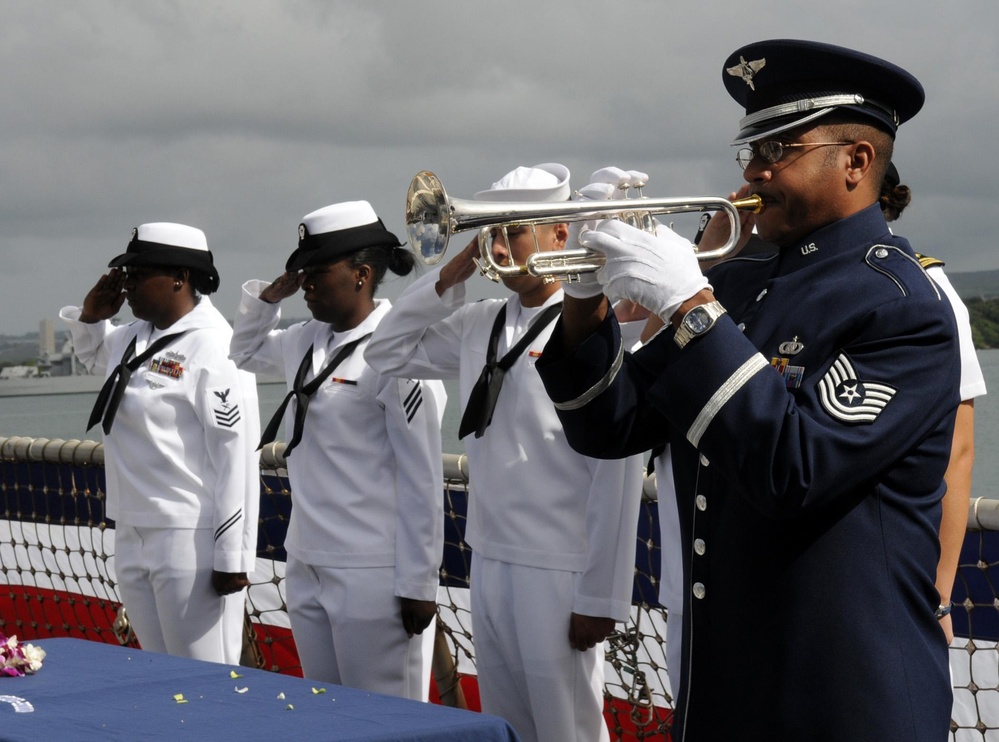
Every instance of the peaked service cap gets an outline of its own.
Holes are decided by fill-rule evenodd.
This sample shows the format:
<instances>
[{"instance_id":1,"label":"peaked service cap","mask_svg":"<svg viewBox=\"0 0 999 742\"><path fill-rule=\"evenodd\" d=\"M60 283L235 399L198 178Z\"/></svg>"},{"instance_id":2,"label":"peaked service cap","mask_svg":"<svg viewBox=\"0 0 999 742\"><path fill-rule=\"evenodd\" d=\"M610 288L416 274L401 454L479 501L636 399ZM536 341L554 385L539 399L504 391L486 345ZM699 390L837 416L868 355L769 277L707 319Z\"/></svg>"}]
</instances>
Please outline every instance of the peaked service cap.
<instances>
[{"instance_id":1,"label":"peaked service cap","mask_svg":"<svg viewBox=\"0 0 999 742\"><path fill-rule=\"evenodd\" d=\"M892 63L864 53L825 43L797 40L771 40L752 43L734 51L724 63L722 73L724 84L730 95L745 108L746 116L739 121L740 130L733 143L737 145L752 142L813 121L834 110L847 110L869 119L893 135L901 124L914 116L922 107L925 97L923 87L913 75Z\"/></svg>"}]
</instances>

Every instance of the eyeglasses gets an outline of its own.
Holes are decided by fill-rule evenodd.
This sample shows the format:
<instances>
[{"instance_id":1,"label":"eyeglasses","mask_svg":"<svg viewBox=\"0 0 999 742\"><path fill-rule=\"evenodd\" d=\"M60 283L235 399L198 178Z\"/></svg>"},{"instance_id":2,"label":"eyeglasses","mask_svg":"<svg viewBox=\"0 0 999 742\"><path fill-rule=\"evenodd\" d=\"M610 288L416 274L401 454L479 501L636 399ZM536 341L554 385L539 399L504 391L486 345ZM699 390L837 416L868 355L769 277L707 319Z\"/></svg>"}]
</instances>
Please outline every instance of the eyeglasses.
<instances>
[{"instance_id":1,"label":"eyeglasses","mask_svg":"<svg viewBox=\"0 0 999 742\"><path fill-rule=\"evenodd\" d=\"M756 157L760 157L764 162L770 165L776 164L782 158L785 149L797 147L816 146L840 146L854 144L854 142L845 141L833 142L816 142L786 143L775 140L769 140L759 144L756 149L749 147L738 150L736 160L744 171Z\"/></svg>"}]
</instances>

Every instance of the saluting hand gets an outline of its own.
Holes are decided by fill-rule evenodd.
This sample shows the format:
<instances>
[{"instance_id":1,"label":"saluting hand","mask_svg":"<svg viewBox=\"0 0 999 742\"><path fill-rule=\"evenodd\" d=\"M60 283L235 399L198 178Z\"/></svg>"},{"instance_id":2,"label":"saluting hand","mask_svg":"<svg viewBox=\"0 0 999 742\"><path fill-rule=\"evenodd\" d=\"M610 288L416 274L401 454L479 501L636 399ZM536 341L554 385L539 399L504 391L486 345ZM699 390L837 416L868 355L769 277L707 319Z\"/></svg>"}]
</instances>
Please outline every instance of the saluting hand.
<instances>
[{"instance_id":1,"label":"saluting hand","mask_svg":"<svg viewBox=\"0 0 999 742\"><path fill-rule=\"evenodd\" d=\"M290 297L298 291L304 281L305 274L297 271L295 272L286 272L277 278L267 287L260 293L259 298L268 303L278 303L284 299Z\"/></svg>"},{"instance_id":2,"label":"saluting hand","mask_svg":"<svg viewBox=\"0 0 999 742\"><path fill-rule=\"evenodd\" d=\"M478 237L476 237L457 255L442 268L436 286L437 295L441 296L450 288L465 281L475 273L477 269L474 259L478 254L479 250L478 243Z\"/></svg>"},{"instance_id":3,"label":"saluting hand","mask_svg":"<svg viewBox=\"0 0 999 742\"><path fill-rule=\"evenodd\" d=\"M425 601L406 598L400 598L401 606L402 622L408 636L412 637L416 634L421 634L432 622L437 614L437 603L433 601Z\"/></svg>"},{"instance_id":4,"label":"saluting hand","mask_svg":"<svg viewBox=\"0 0 999 742\"><path fill-rule=\"evenodd\" d=\"M117 314L125 300L126 296L123 291L125 280L125 272L118 268L113 268L106 274L102 275L94 286L85 297L79 319L82 322L90 324L109 319Z\"/></svg>"}]
</instances>

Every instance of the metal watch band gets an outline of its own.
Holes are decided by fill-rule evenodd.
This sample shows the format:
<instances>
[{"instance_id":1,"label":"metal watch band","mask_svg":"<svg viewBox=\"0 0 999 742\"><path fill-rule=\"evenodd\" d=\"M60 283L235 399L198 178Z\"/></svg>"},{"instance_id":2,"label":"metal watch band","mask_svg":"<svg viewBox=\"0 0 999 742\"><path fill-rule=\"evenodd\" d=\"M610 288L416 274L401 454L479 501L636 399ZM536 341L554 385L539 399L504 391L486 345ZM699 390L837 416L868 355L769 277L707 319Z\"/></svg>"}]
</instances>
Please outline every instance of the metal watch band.
<instances>
[{"instance_id":1,"label":"metal watch band","mask_svg":"<svg viewBox=\"0 0 999 742\"><path fill-rule=\"evenodd\" d=\"M674 340L680 348L684 348L693 338L706 334L709 330L713 328L718 318L727 312L718 300L701 305L694 307L685 314L674 336ZM688 325L688 317L694 312L705 312L707 315L708 325L700 331L695 332Z\"/></svg>"}]
</instances>

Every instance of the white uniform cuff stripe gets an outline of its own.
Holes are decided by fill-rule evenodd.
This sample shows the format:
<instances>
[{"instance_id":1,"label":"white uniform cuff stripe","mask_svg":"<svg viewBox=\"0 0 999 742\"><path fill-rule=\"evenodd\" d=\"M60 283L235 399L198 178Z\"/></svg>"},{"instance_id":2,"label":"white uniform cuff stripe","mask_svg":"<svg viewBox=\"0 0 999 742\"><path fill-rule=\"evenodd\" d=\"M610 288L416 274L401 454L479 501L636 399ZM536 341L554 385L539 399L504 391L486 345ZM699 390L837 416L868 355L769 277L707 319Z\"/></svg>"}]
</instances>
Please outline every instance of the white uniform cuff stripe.
<instances>
[{"instance_id":1,"label":"white uniform cuff stripe","mask_svg":"<svg viewBox=\"0 0 999 742\"><path fill-rule=\"evenodd\" d=\"M721 409L738 390L758 371L770 365L762 355L755 354L739 367L712 396L703 408L688 431L686 436L688 440L695 448L699 446L699 441L708 426Z\"/></svg>"}]
</instances>

